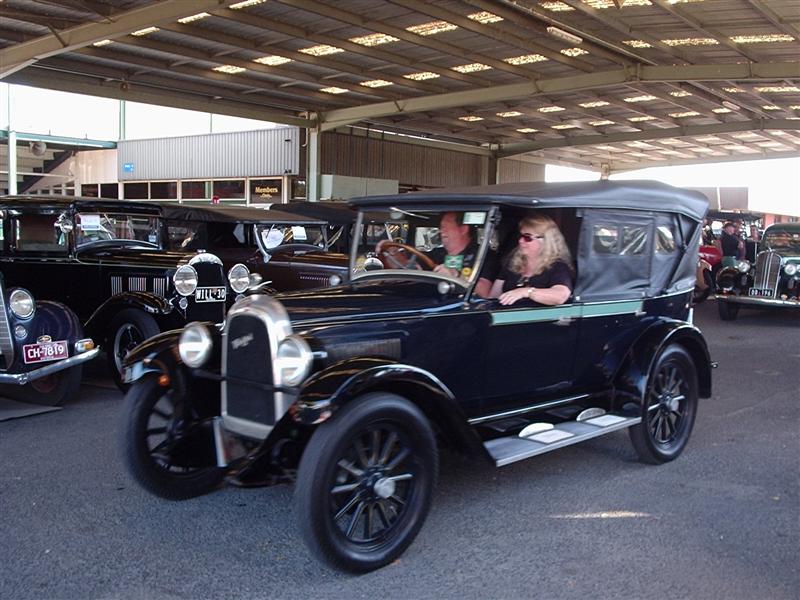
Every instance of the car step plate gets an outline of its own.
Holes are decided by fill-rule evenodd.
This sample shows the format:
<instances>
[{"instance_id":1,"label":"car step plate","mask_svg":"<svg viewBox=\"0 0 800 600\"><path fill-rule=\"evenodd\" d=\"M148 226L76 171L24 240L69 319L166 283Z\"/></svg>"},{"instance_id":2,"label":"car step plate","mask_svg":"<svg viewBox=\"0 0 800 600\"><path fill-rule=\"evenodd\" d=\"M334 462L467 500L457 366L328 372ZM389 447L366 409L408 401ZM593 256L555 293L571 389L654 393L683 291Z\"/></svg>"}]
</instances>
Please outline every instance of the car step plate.
<instances>
[{"instance_id":1,"label":"car step plate","mask_svg":"<svg viewBox=\"0 0 800 600\"><path fill-rule=\"evenodd\" d=\"M632 426L641 422L641 417L628 417L612 414L607 414L581 422L570 421L556 425L553 429L524 438L513 436L503 437L491 440L484 444L493 459L498 467L581 442Z\"/></svg>"}]
</instances>

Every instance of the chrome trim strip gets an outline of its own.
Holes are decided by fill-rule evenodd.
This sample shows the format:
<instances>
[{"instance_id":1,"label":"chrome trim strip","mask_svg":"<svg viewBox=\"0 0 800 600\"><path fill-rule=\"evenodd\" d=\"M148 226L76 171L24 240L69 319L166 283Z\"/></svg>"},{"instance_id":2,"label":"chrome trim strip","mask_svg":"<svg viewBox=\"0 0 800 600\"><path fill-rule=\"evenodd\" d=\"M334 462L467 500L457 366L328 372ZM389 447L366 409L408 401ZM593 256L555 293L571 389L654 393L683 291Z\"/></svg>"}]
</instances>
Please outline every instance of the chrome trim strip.
<instances>
[{"instance_id":1,"label":"chrome trim strip","mask_svg":"<svg viewBox=\"0 0 800 600\"><path fill-rule=\"evenodd\" d=\"M0 383L23 385L56 372L82 364L94 358L99 352L99 348L95 348L86 352L43 367L36 370L17 374L0 374Z\"/></svg>"},{"instance_id":2,"label":"chrome trim strip","mask_svg":"<svg viewBox=\"0 0 800 600\"><path fill-rule=\"evenodd\" d=\"M737 304L765 305L774 306L781 306L800 307L800 300L786 300L752 297L729 295L716 295L715 298L719 301L725 301Z\"/></svg>"},{"instance_id":3,"label":"chrome trim strip","mask_svg":"<svg viewBox=\"0 0 800 600\"><path fill-rule=\"evenodd\" d=\"M531 405L527 407L512 410L467 420L469 424L474 425L496 420L525 413L570 403L579 400L591 398L591 394L581 394L547 402Z\"/></svg>"}]
</instances>

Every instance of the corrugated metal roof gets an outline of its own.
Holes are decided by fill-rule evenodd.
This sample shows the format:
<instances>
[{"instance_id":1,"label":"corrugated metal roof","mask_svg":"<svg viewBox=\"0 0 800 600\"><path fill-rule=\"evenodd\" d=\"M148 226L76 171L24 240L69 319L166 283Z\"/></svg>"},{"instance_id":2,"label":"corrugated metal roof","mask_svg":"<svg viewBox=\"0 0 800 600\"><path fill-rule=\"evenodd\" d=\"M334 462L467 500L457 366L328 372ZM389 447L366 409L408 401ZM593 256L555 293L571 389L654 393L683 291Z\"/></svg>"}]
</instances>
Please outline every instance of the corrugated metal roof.
<instances>
[{"instance_id":1,"label":"corrugated metal roof","mask_svg":"<svg viewBox=\"0 0 800 600\"><path fill-rule=\"evenodd\" d=\"M800 156L800 3L796 0L404 0L272 0L265 2L146 0L54 3L43 0L13 0L0 4L0 71L7 81L301 125L319 123L324 129L361 126L477 146L500 156L528 153L547 161L599 168L603 162L616 169L740 158ZM751 130L754 137L736 137ZM742 64L739 70L720 70Z\"/></svg>"}]
</instances>

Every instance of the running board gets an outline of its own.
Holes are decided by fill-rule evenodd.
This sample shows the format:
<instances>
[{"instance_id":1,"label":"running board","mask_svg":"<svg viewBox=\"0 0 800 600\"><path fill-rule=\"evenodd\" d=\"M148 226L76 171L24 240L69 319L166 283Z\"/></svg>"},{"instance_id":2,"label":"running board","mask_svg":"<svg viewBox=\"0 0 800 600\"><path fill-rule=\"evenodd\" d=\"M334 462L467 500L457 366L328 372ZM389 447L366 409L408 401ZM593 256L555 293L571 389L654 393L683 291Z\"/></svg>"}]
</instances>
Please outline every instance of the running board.
<instances>
[{"instance_id":1,"label":"running board","mask_svg":"<svg viewBox=\"0 0 800 600\"><path fill-rule=\"evenodd\" d=\"M570 421L559 424L550 429L538 432L526 437L513 436L503 437L487 441L484 445L498 467L581 442L641 423L641 417L628 417L612 414L606 414L600 416L581 421Z\"/></svg>"}]
</instances>

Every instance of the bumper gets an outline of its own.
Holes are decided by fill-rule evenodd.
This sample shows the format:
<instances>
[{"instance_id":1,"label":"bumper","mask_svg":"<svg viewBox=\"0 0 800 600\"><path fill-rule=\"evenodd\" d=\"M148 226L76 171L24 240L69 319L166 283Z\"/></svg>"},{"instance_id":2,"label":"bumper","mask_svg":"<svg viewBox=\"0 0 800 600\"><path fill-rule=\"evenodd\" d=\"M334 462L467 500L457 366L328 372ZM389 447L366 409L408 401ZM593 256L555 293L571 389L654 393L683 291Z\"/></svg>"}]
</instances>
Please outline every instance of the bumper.
<instances>
[{"instance_id":1,"label":"bumper","mask_svg":"<svg viewBox=\"0 0 800 600\"><path fill-rule=\"evenodd\" d=\"M98 347L58 362L52 363L35 370L16 374L4 373L0 373L0 384L8 384L25 385L32 381L52 374L84 363L94 358L99 352Z\"/></svg>"},{"instance_id":2,"label":"bumper","mask_svg":"<svg viewBox=\"0 0 800 600\"><path fill-rule=\"evenodd\" d=\"M800 300L786 300L765 298L717 294L715 298L719 301L724 301L733 303L760 306L770 306L793 307L800 308Z\"/></svg>"}]
</instances>

